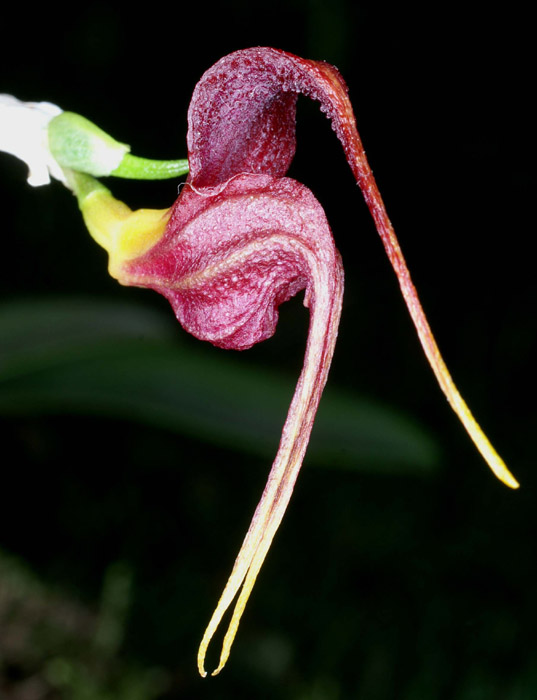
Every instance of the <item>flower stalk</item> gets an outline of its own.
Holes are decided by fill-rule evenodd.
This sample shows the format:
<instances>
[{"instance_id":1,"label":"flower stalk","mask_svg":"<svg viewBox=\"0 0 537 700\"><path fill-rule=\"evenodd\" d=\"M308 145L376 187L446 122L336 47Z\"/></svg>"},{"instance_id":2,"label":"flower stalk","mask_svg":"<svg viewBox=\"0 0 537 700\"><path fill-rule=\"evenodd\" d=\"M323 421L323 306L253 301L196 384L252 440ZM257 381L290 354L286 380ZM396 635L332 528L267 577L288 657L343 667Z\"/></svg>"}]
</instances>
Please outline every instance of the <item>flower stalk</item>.
<instances>
[{"instance_id":1,"label":"flower stalk","mask_svg":"<svg viewBox=\"0 0 537 700\"><path fill-rule=\"evenodd\" d=\"M113 197L110 191L102 183L91 176L65 169L67 185L75 195L86 226L93 239L106 250L109 256L109 274L123 284L131 284L123 278L122 270L125 263L144 254L157 243L164 234L170 215L170 209L157 210L147 209L131 210L127 205Z\"/></svg>"}]
</instances>

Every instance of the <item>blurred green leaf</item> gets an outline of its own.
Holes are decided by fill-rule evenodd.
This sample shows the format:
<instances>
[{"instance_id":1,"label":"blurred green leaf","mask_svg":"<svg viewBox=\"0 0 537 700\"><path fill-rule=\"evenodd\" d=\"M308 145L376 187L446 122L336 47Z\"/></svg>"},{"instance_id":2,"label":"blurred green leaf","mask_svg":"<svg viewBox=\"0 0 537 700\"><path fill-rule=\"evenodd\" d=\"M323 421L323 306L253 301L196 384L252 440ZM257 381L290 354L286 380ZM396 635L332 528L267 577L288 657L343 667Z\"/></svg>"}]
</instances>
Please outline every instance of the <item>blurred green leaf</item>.
<instances>
[{"instance_id":1,"label":"blurred green leaf","mask_svg":"<svg viewBox=\"0 0 537 700\"><path fill-rule=\"evenodd\" d=\"M0 307L0 414L7 416L68 413L94 414L125 418L154 425L267 457L274 454L294 387L294 380L283 375L250 366L226 353L209 354L202 346L194 351L180 343L181 335L163 314L139 306L92 300L41 300L11 301ZM359 396L329 386L324 395L308 453L308 463L322 466L384 472L421 473L430 471L438 465L439 455L436 443L423 429L403 415Z\"/></svg>"}]
</instances>

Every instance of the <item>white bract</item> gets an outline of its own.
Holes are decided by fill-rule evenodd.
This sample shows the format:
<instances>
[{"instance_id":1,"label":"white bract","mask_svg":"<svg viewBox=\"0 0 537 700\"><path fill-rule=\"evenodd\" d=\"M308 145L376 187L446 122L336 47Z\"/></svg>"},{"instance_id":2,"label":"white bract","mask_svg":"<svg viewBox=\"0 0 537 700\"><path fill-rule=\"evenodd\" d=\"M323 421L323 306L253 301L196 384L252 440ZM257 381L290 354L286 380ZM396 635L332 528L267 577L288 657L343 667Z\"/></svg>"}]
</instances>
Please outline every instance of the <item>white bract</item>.
<instances>
[{"instance_id":1,"label":"white bract","mask_svg":"<svg viewBox=\"0 0 537 700\"><path fill-rule=\"evenodd\" d=\"M26 162L29 168L28 183L33 186L38 186L49 184L51 180L51 176L65 183L65 177L61 168L50 152L48 141L48 123L56 116L62 113L62 109L55 105L47 102L23 102L10 95L0 94L0 150L9 153Z\"/></svg>"}]
</instances>

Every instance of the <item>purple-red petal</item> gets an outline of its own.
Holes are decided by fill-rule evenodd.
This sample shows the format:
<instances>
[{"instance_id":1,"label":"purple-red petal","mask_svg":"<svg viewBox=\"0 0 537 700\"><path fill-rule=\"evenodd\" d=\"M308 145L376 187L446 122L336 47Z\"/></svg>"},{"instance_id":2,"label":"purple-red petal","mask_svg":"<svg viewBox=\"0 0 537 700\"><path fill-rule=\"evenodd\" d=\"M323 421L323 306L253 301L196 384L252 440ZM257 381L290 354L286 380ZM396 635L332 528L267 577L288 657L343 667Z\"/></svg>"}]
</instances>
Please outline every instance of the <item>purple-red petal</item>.
<instances>
[{"instance_id":1,"label":"purple-red petal","mask_svg":"<svg viewBox=\"0 0 537 700\"><path fill-rule=\"evenodd\" d=\"M182 326L197 337L224 348L245 349L271 336L274 332L278 317L277 306L309 286L311 275L311 259L329 263L337 254L323 209L308 189L292 179L247 174L238 176L216 188L193 189L188 183L175 204L164 237L148 253L126 265L125 273L131 284L153 288L168 298Z\"/></svg>"}]
</instances>

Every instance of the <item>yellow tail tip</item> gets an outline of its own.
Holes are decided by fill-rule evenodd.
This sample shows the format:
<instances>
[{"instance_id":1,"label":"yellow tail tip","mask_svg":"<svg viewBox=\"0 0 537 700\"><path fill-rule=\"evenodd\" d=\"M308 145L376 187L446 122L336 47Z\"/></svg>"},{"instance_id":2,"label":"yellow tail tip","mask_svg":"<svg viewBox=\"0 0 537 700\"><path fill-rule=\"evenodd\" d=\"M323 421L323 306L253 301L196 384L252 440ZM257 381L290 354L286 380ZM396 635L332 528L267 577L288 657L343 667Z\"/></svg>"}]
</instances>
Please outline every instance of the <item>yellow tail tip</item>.
<instances>
[{"instance_id":1,"label":"yellow tail tip","mask_svg":"<svg viewBox=\"0 0 537 700\"><path fill-rule=\"evenodd\" d=\"M495 475L501 482L507 486L512 489L517 489L521 486L519 483L506 466L501 459L499 462L489 463L491 469Z\"/></svg>"}]
</instances>

